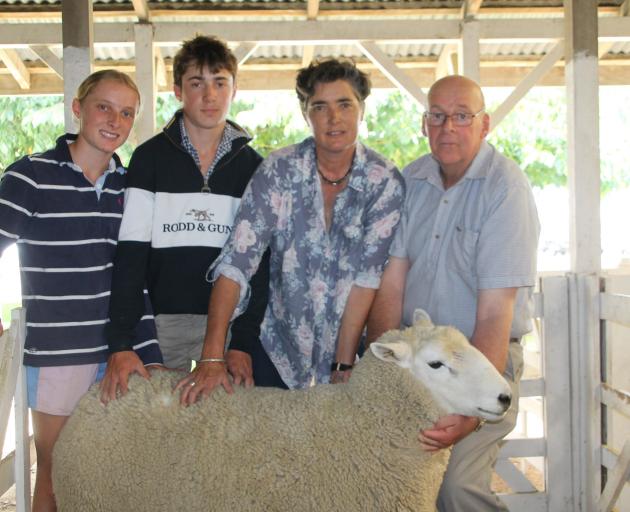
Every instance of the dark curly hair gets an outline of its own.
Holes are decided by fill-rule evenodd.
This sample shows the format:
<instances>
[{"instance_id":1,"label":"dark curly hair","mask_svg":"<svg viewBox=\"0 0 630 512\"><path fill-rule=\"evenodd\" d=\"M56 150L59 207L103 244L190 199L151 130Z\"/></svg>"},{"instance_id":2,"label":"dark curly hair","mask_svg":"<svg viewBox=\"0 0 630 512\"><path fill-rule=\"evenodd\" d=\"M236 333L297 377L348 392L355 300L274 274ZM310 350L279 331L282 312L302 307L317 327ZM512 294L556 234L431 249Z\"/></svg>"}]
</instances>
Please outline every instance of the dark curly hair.
<instances>
[{"instance_id":1,"label":"dark curly hair","mask_svg":"<svg viewBox=\"0 0 630 512\"><path fill-rule=\"evenodd\" d=\"M182 87L182 78L186 71L190 65L195 65L201 68L206 65L211 73L216 73L222 69L227 70L232 76L236 80L238 64L236 58L225 42L213 36L206 36L198 35L192 39L183 42L181 47L178 51L174 58L173 65L173 76L175 85Z\"/></svg>"},{"instance_id":2,"label":"dark curly hair","mask_svg":"<svg viewBox=\"0 0 630 512\"><path fill-rule=\"evenodd\" d=\"M332 59L320 60L311 63L308 67L300 69L296 78L296 92L301 106L302 112L306 112L308 102L315 92L315 88L318 83L328 83L340 80L345 80L351 85L358 100L362 103L369 96L371 88L370 80L367 74L357 68L354 62L347 60Z\"/></svg>"}]
</instances>

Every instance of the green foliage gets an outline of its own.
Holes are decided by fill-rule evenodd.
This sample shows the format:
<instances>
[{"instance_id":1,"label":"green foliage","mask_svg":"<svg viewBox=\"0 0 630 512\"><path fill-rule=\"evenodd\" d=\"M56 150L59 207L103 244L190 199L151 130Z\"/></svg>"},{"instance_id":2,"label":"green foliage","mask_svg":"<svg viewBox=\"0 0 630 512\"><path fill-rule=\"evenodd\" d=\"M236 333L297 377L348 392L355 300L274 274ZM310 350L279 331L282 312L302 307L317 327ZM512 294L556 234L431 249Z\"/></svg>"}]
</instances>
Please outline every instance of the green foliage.
<instances>
[{"instance_id":1,"label":"green foliage","mask_svg":"<svg viewBox=\"0 0 630 512\"><path fill-rule=\"evenodd\" d=\"M386 96L384 100L378 102L366 111L365 120L367 127L367 136L362 138L366 145L383 155L393 162L401 169L406 165L429 151L427 139L421 135L421 114L416 103L411 101L399 92L395 92Z\"/></svg>"},{"instance_id":2,"label":"green foliage","mask_svg":"<svg viewBox=\"0 0 630 512\"><path fill-rule=\"evenodd\" d=\"M54 146L57 137L63 133L63 104L60 96L41 96L37 97L0 97L0 126L2 126L2 135L0 139L0 173L4 171L10 164L28 154L45 150Z\"/></svg>"},{"instance_id":3,"label":"green foliage","mask_svg":"<svg viewBox=\"0 0 630 512\"><path fill-rule=\"evenodd\" d=\"M300 130L290 128L288 121L288 116L281 116L277 122L258 126L249 132L254 136L252 146L265 157L272 151L281 147L297 143L305 139L311 133L306 129Z\"/></svg>"},{"instance_id":4,"label":"green foliage","mask_svg":"<svg viewBox=\"0 0 630 512\"><path fill-rule=\"evenodd\" d=\"M253 138L252 145L264 158L272 151L282 147L300 142L310 134L304 122L295 110L289 109L285 112L277 114L273 120L256 118L257 105L251 101L235 100L232 105L231 117L245 128Z\"/></svg>"},{"instance_id":5,"label":"green foliage","mask_svg":"<svg viewBox=\"0 0 630 512\"><path fill-rule=\"evenodd\" d=\"M156 125L160 130L168 122L173 115L181 106L180 102L178 101L173 93L161 94L157 96L156 113Z\"/></svg>"},{"instance_id":6,"label":"green foliage","mask_svg":"<svg viewBox=\"0 0 630 512\"><path fill-rule=\"evenodd\" d=\"M499 151L519 164L527 175L532 186L541 187L548 185L566 186L567 181L566 168L566 112L564 100L558 94L551 91L541 94L537 91L532 91L528 97L517 105L515 109L493 130L488 139ZM499 105L491 105L488 110L490 114Z\"/></svg>"},{"instance_id":7,"label":"green foliage","mask_svg":"<svg viewBox=\"0 0 630 512\"><path fill-rule=\"evenodd\" d=\"M11 316L11 311L15 308L21 307L22 303L17 302L13 303L2 304L0 307L0 319L2 322L4 330L5 329L9 328L10 324Z\"/></svg>"}]
</instances>

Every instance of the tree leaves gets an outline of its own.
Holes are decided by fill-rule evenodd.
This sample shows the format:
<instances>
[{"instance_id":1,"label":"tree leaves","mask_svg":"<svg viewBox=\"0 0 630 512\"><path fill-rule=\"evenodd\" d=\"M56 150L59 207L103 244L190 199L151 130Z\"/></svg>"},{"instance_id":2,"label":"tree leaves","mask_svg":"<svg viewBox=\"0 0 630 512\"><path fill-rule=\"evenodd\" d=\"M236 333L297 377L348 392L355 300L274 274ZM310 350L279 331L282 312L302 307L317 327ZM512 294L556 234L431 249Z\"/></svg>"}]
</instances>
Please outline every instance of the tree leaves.
<instances>
[{"instance_id":1,"label":"tree leaves","mask_svg":"<svg viewBox=\"0 0 630 512\"><path fill-rule=\"evenodd\" d=\"M0 137L0 174L12 163L27 154L45 150L55 145L56 138L63 132L63 104L60 96L40 96L38 97L0 97L0 126L2 126L2 137Z\"/></svg>"}]
</instances>

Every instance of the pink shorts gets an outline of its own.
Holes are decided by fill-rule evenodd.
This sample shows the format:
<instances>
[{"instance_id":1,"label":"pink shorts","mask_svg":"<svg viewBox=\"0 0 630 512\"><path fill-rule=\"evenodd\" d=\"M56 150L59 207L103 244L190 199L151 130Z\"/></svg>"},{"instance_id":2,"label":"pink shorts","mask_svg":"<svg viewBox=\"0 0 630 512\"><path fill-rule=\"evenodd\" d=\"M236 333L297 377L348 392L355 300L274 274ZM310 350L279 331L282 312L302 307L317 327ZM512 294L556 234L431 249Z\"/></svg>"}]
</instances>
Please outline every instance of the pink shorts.
<instances>
[{"instance_id":1,"label":"pink shorts","mask_svg":"<svg viewBox=\"0 0 630 512\"><path fill-rule=\"evenodd\" d=\"M28 404L31 409L47 414L63 416L70 416L79 401L93 383L101 381L105 373L106 363L95 364L51 367L39 367L25 366L27 374Z\"/></svg>"}]
</instances>

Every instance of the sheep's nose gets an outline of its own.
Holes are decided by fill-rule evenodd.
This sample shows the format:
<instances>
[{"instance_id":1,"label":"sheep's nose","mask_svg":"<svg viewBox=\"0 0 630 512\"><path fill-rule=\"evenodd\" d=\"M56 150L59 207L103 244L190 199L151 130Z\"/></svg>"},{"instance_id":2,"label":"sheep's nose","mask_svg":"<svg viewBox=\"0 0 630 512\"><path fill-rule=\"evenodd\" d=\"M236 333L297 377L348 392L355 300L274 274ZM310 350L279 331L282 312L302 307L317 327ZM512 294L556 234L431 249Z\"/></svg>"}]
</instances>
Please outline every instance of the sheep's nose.
<instances>
[{"instance_id":1,"label":"sheep's nose","mask_svg":"<svg viewBox=\"0 0 630 512\"><path fill-rule=\"evenodd\" d=\"M503 406L504 410L508 409L511 403L511 396L507 394L499 394L498 399L499 403Z\"/></svg>"}]
</instances>

